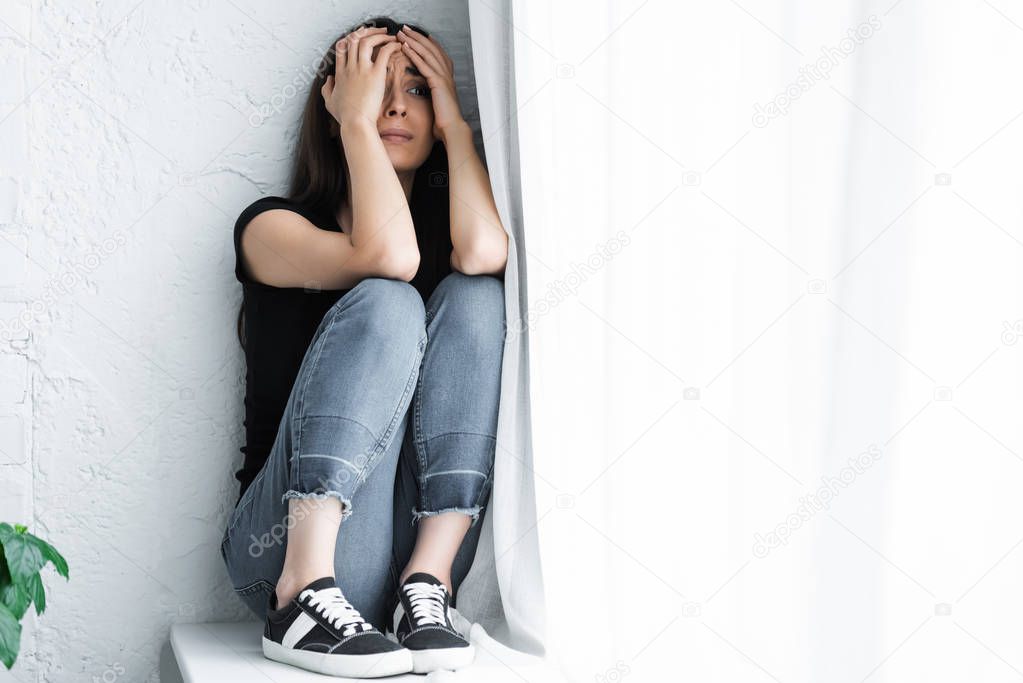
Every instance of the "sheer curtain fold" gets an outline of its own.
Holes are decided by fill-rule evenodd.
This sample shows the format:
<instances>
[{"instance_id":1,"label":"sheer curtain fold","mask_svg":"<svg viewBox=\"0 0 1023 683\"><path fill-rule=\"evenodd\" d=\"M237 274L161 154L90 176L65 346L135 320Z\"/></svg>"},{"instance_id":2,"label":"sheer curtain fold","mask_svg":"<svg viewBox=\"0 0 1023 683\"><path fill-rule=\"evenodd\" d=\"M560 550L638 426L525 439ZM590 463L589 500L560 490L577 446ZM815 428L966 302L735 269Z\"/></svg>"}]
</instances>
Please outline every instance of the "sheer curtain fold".
<instances>
[{"instance_id":1,"label":"sheer curtain fold","mask_svg":"<svg viewBox=\"0 0 1023 683\"><path fill-rule=\"evenodd\" d=\"M521 652L542 656L544 649L545 601L537 538L532 459L529 388L528 332L518 323L525 309L526 285L523 257L524 241L520 192L517 130L509 113L516 109L511 23L505 18L510 15L511 4L498 0L489 3L469 2L470 29L484 152L499 214L510 238L505 288L508 329L502 375L502 390L492 497L473 567L460 588L459 611L471 622L479 623L488 633L507 646Z\"/></svg>"},{"instance_id":2,"label":"sheer curtain fold","mask_svg":"<svg viewBox=\"0 0 1023 683\"><path fill-rule=\"evenodd\" d=\"M491 172L503 217L515 231L519 304L525 321L517 371L532 400L532 460L505 459L510 487L532 482L515 522L529 544L518 561L541 562L545 591L529 591L510 563L500 585L526 601L505 603L510 630L536 637L572 680L664 680L665 671L696 680L908 680L994 680L1020 667L1011 636L1021 634L997 596L1021 597L1011 578L1020 527L1019 409L1017 336L1023 332L1021 201L1017 163L1023 100L1010 67L1020 59L1019 17L1009 3L837 2L488 2L470 2L475 64ZM545 630L523 608L546 603Z\"/></svg>"}]
</instances>

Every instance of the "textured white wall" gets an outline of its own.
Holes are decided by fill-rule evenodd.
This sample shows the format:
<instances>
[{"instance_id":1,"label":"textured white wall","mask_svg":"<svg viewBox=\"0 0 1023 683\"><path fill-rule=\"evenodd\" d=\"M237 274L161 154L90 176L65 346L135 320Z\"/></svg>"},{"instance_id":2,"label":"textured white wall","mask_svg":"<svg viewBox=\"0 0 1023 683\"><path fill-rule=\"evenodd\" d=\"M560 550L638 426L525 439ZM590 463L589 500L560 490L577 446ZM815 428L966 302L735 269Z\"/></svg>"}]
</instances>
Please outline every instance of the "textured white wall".
<instances>
[{"instance_id":1,"label":"textured white wall","mask_svg":"<svg viewBox=\"0 0 1023 683\"><path fill-rule=\"evenodd\" d=\"M463 111L475 121L465 0L405 3L190 0L1 0L0 5L0 308L0 521L23 522L55 544L70 560L70 583L45 570L49 607L41 618L28 617L22 655L12 673L0 673L0 681L156 681L171 623L246 618L248 614L230 591L218 551L224 520L237 495L233 472L239 465L242 432L243 358L233 330L241 289L234 279L231 228L240 209L260 195L283 192L299 109L317 57L341 29L372 14L390 14L436 31L456 62Z\"/></svg>"}]
</instances>

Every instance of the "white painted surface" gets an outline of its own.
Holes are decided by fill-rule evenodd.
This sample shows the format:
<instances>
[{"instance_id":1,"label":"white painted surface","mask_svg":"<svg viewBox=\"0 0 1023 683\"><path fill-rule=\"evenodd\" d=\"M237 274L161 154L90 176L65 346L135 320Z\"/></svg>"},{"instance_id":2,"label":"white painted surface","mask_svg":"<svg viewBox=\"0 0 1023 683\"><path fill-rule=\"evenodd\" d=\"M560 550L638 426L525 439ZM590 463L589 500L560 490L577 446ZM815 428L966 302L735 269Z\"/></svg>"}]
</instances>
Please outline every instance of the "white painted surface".
<instances>
[{"instance_id":1,"label":"white painted surface","mask_svg":"<svg viewBox=\"0 0 1023 683\"><path fill-rule=\"evenodd\" d=\"M26 149L27 119L17 115L15 104L25 97L26 69L30 54L29 45L10 39L15 32L27 33L29 13L28 0L5 0L0 7L0 151L0 321L7 320L7 313L20 309L27 272L27 229L16 224L23 182L29 171ZM6 328L0 327L0 522L27 522L33 515L33 483L28 428L31 424L31 401L29 397L28 359L24 352L28 336L22 333L4 334ZM30 612L23 620L22 641L24 650L34 649L36 642L35 619ZM16 680L0 665L0 683Z\"/></svg>"},{"instance_id":2,"label":"white painted surface","mask_svg":"<svg viewBox=\"0 0 1023 683\"><path fill-rule=\"evenodd\" d=\"M305 671L266 659L261 650L262 625L254 621L229 623L179 624L174 626L171 633L171 641L184 683L246 683L265 680L277 683L312 683L318 681L354 681L358 679L325 676ZM381 680L398 682L427 681L445 682L466 681L495 683L550 682L562 680L556 672L541 660L506 648L492 638L476 623L469 632L469 640L475 645L476 657L472 664L456 671L439 671L424 675L409 674L387 677ZM455 619L456 627L469 629L471 625L458 615Z\"/></svg>"},{"instance_id":3,"label":"white painted surface","mask_svg":"<svg viewBox=\"0 0 1023 683\"><path fill-rule=\"evenodd\" d=\"M243 358L234 330L241 290L233 275L231 229L238 212L257 196L283 192L302 98L290 88L308 84L309 67L341 30L372 14L388 14L434 30L455 59L465 116L476 119L464 1L419 3L121 0L55 2L4 0L0 5L0 236L0 447L15 451L0 457L0 519L25 522L70 560L70 583L45 570L49 607L27 639L14 673L0 673L0 681L156 681L160 653L173 623L244 619L249 614L228 587L218 548L224 521L237 495L233 472L241 465Z\"/></svg>"}]
</instances>

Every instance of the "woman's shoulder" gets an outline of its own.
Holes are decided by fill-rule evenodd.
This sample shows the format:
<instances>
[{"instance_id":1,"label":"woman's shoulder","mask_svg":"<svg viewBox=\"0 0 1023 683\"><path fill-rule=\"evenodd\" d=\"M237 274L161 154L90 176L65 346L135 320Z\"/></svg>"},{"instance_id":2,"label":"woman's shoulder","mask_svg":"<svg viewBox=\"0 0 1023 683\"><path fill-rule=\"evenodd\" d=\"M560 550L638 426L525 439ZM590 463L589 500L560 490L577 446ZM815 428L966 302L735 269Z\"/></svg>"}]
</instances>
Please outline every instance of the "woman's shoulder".
<instances>
[{"instance_id":1,"label":"woman's shoulder","mask_svg":"<svg viewBox=\"0 0 1023 683\"><path fill-rule=\"evenodd\" d=\"M295 202L285 197L277 196L264 196L254 201L242 210L236 222L236 230L243 228L254 218L261 213L271 210L278 209L286 209L299 213L303 213L300 206Z\"/></svg>"},{"instance_id":2,"label":"woman's shoulder","mask_svg":"<svg viewBox=\"0 0 1023 683\"><path fill-rule=\"evenodd\" d=\"M332 229L335 221L329 220L319 212L310 207L290 198L279 196L265 196L256 200L243 209L239 216L235 226L235 232L238 233L259 214L269 210L282 209L292 211L302 216L318 227Z\"/></svg>"},{"instance_id":3,"label":"woman's shoulder","mask_svg":"<svg viewBox=\"0 0 1023 683\"><path fill-rule=\"evenodd\" d=\"M238 280L244 284L248 284L260 287L267 287L256 282L248 274L243 264L242 251L242 234L253 219L263 212L278 209L290 210L301 215L311 222L316 223L314 213L300 203L286 197L276 196L264 196L254 201L241 211L234 226L235 273Z\"/></svg>"}]
</instances>

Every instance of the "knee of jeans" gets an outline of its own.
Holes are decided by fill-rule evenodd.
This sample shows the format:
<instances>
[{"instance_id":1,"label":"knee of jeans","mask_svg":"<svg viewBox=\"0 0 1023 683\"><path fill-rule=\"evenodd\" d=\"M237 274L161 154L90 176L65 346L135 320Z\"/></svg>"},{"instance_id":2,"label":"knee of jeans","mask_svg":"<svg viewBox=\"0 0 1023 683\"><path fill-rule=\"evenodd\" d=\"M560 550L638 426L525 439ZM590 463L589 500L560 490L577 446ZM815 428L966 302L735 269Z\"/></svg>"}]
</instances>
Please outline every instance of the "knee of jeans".
<instances>
[{"instance_id":1,"label":"knee of jeans","mask_svg":"<svg viewBox=\"0 0 1023 683\"><path fill-rule=\"evenodd\" d=\"M421 295L412 285L404 281L381 278L365 278L353 289L367 333L392 343L404 334L417 343L425 337L425 307Z\"/></svg>"},{"instance_id":2,"label":"knee of jeans","mask_svg":"<svg viewBox=\"0 0 1023 683\"><path fill-rule=\"evenodd\" d=\"M502 281L493 275L468 275L455 271L446 276L438 285L436 289L437 296L446 298L453 296L461 303L474 308L484 308L504 314L504 286Z\"/></svg>"},{"instance_id":3,"label":"knee of jeans","mask_svg":"<svg viewBox=\"0 0 1023 683\"><path fill-rule=\"evenodd\" d=\"M433 310L438 311L443 307L443 316L457 324L464 321L460 328L471 334L477 346L485 347L503 343L505 331L505 318L504 285L498 278L488 275L466 275L456 272L447 276L438 286L434 295L437 300L431 300Z\"/></svg>"}]
</instances>

